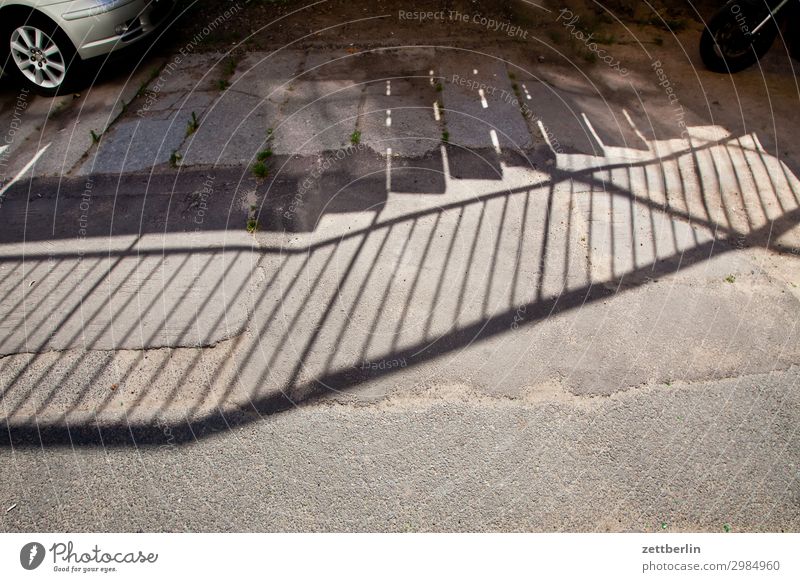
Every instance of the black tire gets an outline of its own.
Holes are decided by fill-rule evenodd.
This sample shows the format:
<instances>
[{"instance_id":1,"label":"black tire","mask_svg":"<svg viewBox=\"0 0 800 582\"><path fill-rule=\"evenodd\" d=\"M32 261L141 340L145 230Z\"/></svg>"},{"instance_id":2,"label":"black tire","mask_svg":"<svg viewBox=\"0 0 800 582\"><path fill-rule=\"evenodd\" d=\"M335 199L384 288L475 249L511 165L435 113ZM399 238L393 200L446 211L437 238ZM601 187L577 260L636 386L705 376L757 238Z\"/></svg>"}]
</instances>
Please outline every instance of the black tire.
<instances>
[{"instance_id":1,"label":"black tire","mask_svg":"<svg viewBox=\"0 0 800 582\"><path fill-rule=\"evenodd\" d=\"M768 52L778 33L778 28L774 19L770 19L755 35L749 34L770 14L764 0L730 0L712 16L702 34L700 42L700 55L706 67L711 71L723 73L735 73L751 66Z\"/></svg>"},{"instance_id":2,"label":"black tire","mask_svg":"<svg viewBox=\"0 0 800 582\"><path fill-rule=\"evenodd\" d=\"M53 21L38 12L14 11L9 14L3 13L4 22L0 31L0 56L4 72L21 85L40 95L51 97L61 94L69 93L73 88L82 66L82 62L69 38ZM31 64L23 68L19 63L23 54L20 50L12 49L12 39L20 40L20 31L23 27L27 38L34 39L33 31L40 31L45 47L56 46L57 53L49 55L39 54L35 58L44 60L40 62L31 57ZM63 72L56 70L56 66L63 67ZM57 75L55 80L49 75ZM40 76L42 81L36 82Z\"/></svg>"}]
</instances>

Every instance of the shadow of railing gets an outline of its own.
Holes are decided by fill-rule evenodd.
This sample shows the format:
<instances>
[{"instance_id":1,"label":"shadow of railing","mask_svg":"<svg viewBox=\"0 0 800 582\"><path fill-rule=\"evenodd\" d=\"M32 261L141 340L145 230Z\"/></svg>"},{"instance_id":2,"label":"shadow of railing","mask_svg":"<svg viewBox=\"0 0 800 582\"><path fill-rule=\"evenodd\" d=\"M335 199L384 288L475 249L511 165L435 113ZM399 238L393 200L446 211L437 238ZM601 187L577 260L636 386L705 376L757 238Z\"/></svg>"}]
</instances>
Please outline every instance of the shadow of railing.
<instances>
[{"instance_id":1,"label":"shadow of railing","mask_svg":"<svg viewBox=\"0 0 800 582\"><path fill-rule=\"evenodd\" d=\"M273 414L314 398L414 370L496 336L530 328L556 314L574 310L737 249L770 245L800 222L800 181L778 160L766 153L754 136L720 136L719 128L692 128L689 139L649 142L645 150L603 147L603 156L555 153L552 170L503 166L506 189L496 190L481 181L454 180L449 170L447 148L441 147L446 193L388 193L378 205L359 196L364 180L374 190L377 169L339 182L330 199L361 200L365 206L344 204L345 219L331 216L326 205L310 210L311 233L259 233L257 243L245 233L230 229L231 199L216 201L212 219L221 230L170 228L169 222L110 237L106 251L98 251L88 238L76 251L62 251L46 241L25 244L7 239L0 255L3 322L0 365L6 445L158 445L186 442ZM180 214L185 222L197 217L195 200L188 194ZM105 207L112 224L119 201L115 199ZM800 253L789 243L782 252Z\"/></svg>"}]
</instances>

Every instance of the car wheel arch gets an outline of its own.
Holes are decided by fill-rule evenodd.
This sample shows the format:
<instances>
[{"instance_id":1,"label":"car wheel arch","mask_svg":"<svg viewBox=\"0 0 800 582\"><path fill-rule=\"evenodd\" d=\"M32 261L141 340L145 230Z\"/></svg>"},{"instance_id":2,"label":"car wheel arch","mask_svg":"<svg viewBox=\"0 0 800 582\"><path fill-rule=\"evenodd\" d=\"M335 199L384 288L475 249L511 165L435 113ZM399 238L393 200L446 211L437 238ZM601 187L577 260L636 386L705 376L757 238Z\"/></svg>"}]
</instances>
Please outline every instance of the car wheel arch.
<instances>
[{"instance_id":1,"label":"car wheel arch","mask_svg":"<svg viewBox=\"0 0 800 582\"><path fill-rule=\"evenodd\" d=\"M32 16L37 19L43 19L49 22L53 27L58 29L71 44L71 49L77 52L77 47L74 41L64 29L54 19L44 12L34 7L23 4L3 4L0 8L0 20L3 24L2 27L4 32L16 24L15 16L19 16L20 18L27 17L26 21L31 19Z\"/></svg>"}]
</instances>

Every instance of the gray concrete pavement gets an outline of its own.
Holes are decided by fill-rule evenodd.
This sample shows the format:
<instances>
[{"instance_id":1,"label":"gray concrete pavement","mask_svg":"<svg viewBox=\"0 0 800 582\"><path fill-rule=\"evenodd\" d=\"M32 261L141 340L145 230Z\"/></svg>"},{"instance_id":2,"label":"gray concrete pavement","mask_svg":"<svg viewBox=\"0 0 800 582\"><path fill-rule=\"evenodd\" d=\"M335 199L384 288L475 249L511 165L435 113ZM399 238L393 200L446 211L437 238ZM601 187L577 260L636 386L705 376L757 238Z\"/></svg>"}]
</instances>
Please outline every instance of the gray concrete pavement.
<instances>
[{"instance_id":1,"label":"gray concrete pavement","mask_svg":"<svg viewBox=\"0 0 800 582\"><path fill-rule=\"evenodd\" d=\"M670 110L657 87L645 90L653 106L609 80L607 97L588 80L547 64L440 48L385 51L251 53L231 68L222 54L195 54L178 73L164 68L116 114L99 104L94 114L111 118L101 139L74 156L46 158L6 192L0 212L0 377L3 456L17 471L0 489L0 499L19 505L3 522L6 529L131 529L652 530L664 522L676 530L719 530L724 522L744 531L798 528L797 366L800 361L798 270L800 183L789 160L765 147L757 132L727 127L692 108L684 135L664 119ZM39 136L31 133L10 152L21 161ZM250 169L260 152L269 172L260 178ZM97 504L97 491L110 491L114 502Z\"/></svg>"},{"instance_id":2,"label":"gray concrete pavement","mask_svg":"<svg viewBox=\"0 0 800 582\"><path fill-rule=\"evenodd\" d=\"M556 385L515 397L494 397L462 384L432 385L367 406L314 404L181 446L174 445L166 423L161 447L4 449L0 453L7 472L2 494L4 504L17 503L16 509L1 516L3 530L134 531L567 531L715 531L796 531L800 525L797 368L783 372L726 380L634 389L608 398L578 399Z\"/></svg>"}]
</instances>

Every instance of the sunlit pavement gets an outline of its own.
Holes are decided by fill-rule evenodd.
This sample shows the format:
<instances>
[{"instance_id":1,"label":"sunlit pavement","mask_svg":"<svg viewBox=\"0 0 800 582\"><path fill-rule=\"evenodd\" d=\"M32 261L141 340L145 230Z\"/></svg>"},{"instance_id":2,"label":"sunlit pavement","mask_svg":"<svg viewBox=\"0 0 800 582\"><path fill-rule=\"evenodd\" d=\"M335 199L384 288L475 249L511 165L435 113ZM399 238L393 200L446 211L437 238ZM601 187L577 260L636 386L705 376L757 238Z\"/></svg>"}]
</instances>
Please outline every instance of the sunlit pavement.
<instances>
[{"instance_id":1,"label":"sunlit pavement","mask_svg":"<svg viewBox=\"0 0 800 582\"><path fill-rule=\"evenodd\" d=\"M640 93L618 94L606 102L589 83L559 68L453 50L415 48L371 51L252 53L231 68L222 54L194 54L175 71L141 72L122 89L105 87L64 103L75 115L51 115L41 100L33 100L26 123L57 124L50 130L26 129L12 147L0 218L0 377L6 465L16 468L0 491L19 508L3 516L5 529L634 529L719 530L724 522L743 529L797 529L798 519L798 279L800 179L759 135L717 123L687 105L679 126L656 84L643 108ZM110 491L106 506L93 504L97 490Z\"/></svg>"}]
</instances>

